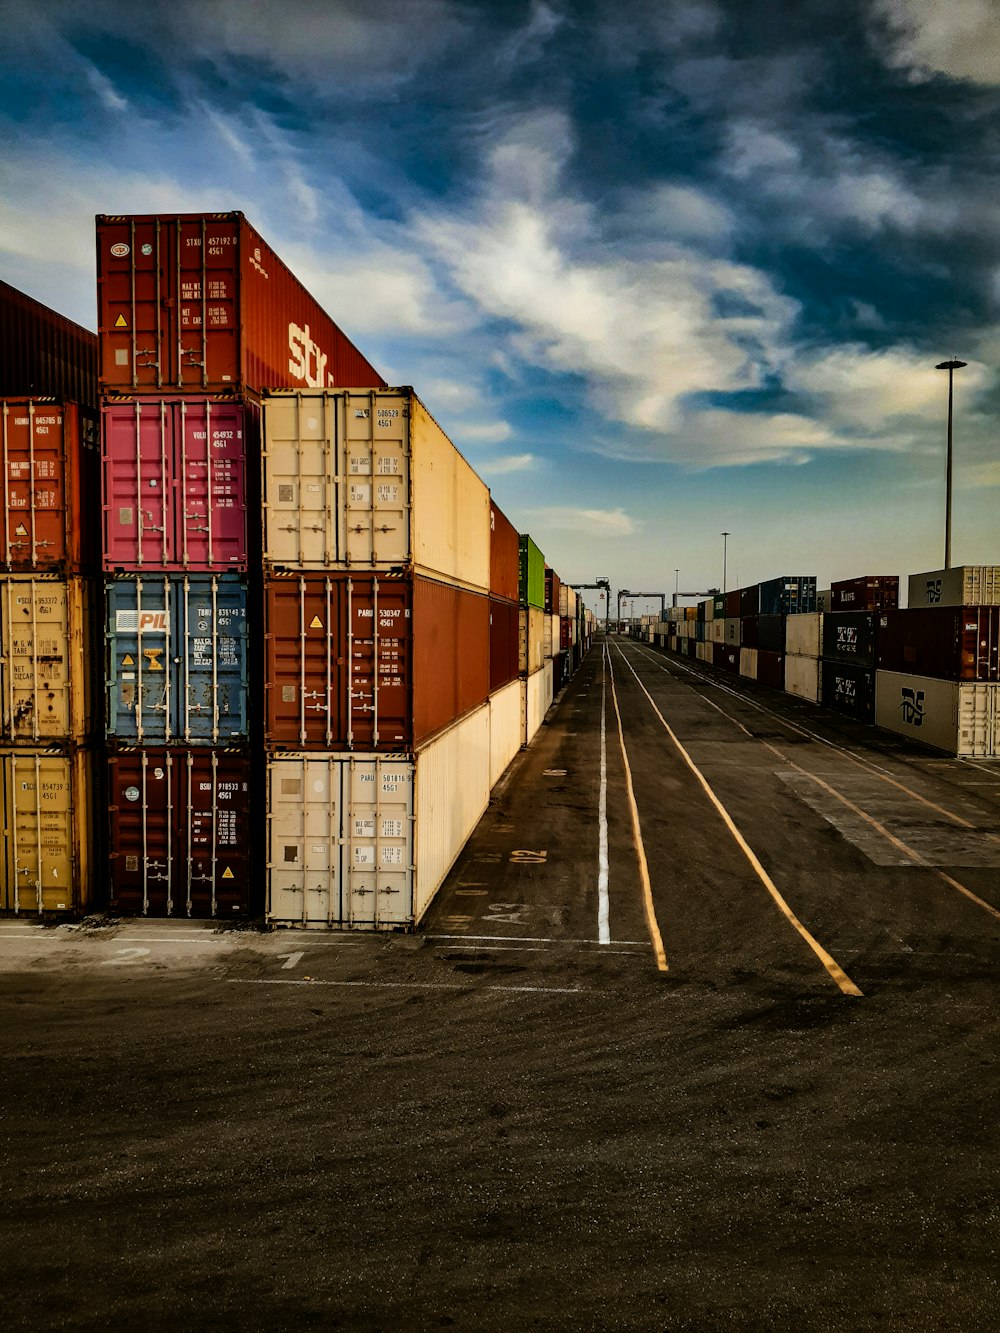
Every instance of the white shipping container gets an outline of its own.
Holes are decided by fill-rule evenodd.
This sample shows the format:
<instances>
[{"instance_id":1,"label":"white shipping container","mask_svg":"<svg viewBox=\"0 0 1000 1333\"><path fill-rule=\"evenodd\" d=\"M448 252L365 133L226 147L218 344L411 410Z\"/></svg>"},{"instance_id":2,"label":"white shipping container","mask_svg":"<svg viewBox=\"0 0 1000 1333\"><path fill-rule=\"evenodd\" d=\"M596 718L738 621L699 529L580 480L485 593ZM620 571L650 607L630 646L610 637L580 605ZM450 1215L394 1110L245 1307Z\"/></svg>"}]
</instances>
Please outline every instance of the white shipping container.
<instances>
[{"instance_id":1,"label":"white shipping container","mask_svg":"<svg viewBox=\"0 0 1000 1333\"><path fill-rule=\"evenodd\" d=\"M489 778L491 790L520 750L522 738L521 725L521 680L514 680L490 696L489 700L490 718L490 769Z\"/></svg>"},{"instance_id":2,"label":"white shipping container","mask_svg":"<svg viewBox=\"0 0 1000 1333\"><path fill-rule=\"evenodd\" d=\"M741 634L741 622L739 618L727 618L724 623L725 625L725 642L730 645L739 645Z\"/></svg>"},{"instance_id":3,"label":"white shipping container","mask_svg":"<svg viewBox=\"0 0 1000 1333\"><path fill-rule=\"evenodd\" d=\"M553 701L553 678L551 669L547 664L543 669L521 679L519 683L521 688L521 736L523 745L529 745L539 730L546 714Z\"/></svg>"},{"instance_id":4,"label":"white shipping container","mask_svg":"<svg viewBox=\"0 0 1000 1333\"><path fill-rule=\"evenodd\" d=\"M985 566L962 566L911 575L908 582L908 608L933 605L954 606L1000 605L1000 565Z\"/></svg>"},{"instance_id":5,"label":"white shipping container","mask_svg":"<svg viewBox=\"0 0 1000 1333\"><path fill-rule=\"evenodd\" d=\"M701 605L705 608L702 619L706 622L711 622L715 619L714 606L714 597L705 600Z\"/></svg>"},{"instance_id":6,"label":"white shipping container","mask_svg":"<svg viewBox=\"0 0 1000 1333\"><path fill-rule=\"evenodd\" d=\"M708 663L713 662L713 644L709 641L696 643L696 658L701 661Z\"/></svg>"},{"instance_id":7,"label":"white shipping container","mask_svg":"<svg viewBox=\"0 0 1000 1333\"><path fill-rule=\"evenodd\" d=\"M441 735L409 761L388 756L311 753L287 754L268 759L268 846L267 919L275 925L376 930L411 928L418 923L485 809L489 798L490 710L488 703Z\"/></svg>"},{"instance_id":8,"label":"white shipping container","mask_svg":"<svg viewBox=\"0 0 1000 1333\"><path fill-rule=\"evenodd\" d=\"M877 671L876 676L876 725L953 755L967 757L1000 757L1000 684L962 683L900 673Z\"/></svg>"},{"instance_id":9,"label":"white shipping container","mask_svg":"<svg viewBox=\"0 0 1000 1333\"><path fill-rule=\"evenodd\" d=\"M725 642L725 628L726 622L724 618L720 618L712 621L708 627L708 643L721 643Z\"/></svg>"},{"instance_id":10,"label":"white shipping container","mask_svg":"<svg viewBox=\"0 0 1000 1333\"><path fill-rule=\"evenodd\" d=\"M577 592L567 584L560 584L559 611L560 617L575 617L577 604Z\"/></svg>"},{"instance_id":11,"label":"white shipping container","mask_svg":"<svg viewBox=\"0 0 1000 1333\"><path fill-rule=\"evenodd\" d=\"M815 703L819 703L821 696L822 670L821 660L816 656L787 653L785 659L785 692Z\"/></svg>"},{"instance_id":12,"label":"white shipping container","mask_svg":"<svg viewBox=\"0 0 1000 1333\"><path fill-rule=\"evenodd\" d=\"M542 610L532 607L520 607L519 612L519 673L528 674L541 669L545 662L545 629L548 618Z\"/></svg>"},{"instance_id":13,"label":"white shipping container","mask_svg":"<svg viewBox=\"0 0 1000 1333\"><path fill-rule=\"evenodd\" d=\"M785 643L786 653L804 657L818 658L822 657L822 613L800 613L787 616L785 622Z\"/></svg>"},{"instance_id":14,"label":"white shipping container","mask_svg":"<svg viewBox=\"0 0 1000 1333\"><path fill-rule=\"evenodd\" d=\"M273 390L265 396L263 411L264 451L264 558L267 566L296 569L384 569L401 566L478 590L488 589L490 578L490 514L488 489L408 387L380 390Z\"/></svg>"},{"instance_id":15,"label":"white shipping container","mask_svg":"<svg viewBox=\"0 0 1000 1333\"><path fill-rule=\"evenodd\" d=\"M740 675L749 679L756 680L757 676L758 658L758 650L751 648L740 648Z\"/></svg>"}]
</instances>

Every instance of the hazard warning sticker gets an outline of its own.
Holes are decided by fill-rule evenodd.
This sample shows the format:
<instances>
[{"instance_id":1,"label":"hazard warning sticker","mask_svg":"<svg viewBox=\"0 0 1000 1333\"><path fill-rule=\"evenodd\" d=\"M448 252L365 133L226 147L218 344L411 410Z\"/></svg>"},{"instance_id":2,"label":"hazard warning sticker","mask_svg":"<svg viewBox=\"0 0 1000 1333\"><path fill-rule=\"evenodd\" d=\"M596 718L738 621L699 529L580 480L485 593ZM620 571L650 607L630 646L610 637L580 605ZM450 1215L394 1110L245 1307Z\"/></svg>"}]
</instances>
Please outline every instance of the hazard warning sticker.
<instances>
[{"instance_id":1,"label":"hazard warning sticker","mask_svg":"<svg viewBox=\"0 0 1000 1333\"><path fill-rule=\"evenodd\" d=\"M123 314L119 314L114 325L115 328L127 328L128 326L126 318Z\"/></svg>"},{"instance_id":2,"label":"hazard warning sticker","mask_svg":"<svg viewBox=\"0 0 1000 1333\"><path fill-rule=\"evenodd\" d=\"M234 879L234 875L230 867L227 866L223 872L221 878L224 880L230 880Z\"/></svg>"},{"instance_id":3,"label":"hazard warning sticker","mask_svg":"<svg viewBox=\"0 0 1000 1333\"><path fill-rule=\"evenodd\" d=\"M310 628L318 628L323 629L323 624L318 615L315 615L310 623Z\"/></svg>"}]
</instances>

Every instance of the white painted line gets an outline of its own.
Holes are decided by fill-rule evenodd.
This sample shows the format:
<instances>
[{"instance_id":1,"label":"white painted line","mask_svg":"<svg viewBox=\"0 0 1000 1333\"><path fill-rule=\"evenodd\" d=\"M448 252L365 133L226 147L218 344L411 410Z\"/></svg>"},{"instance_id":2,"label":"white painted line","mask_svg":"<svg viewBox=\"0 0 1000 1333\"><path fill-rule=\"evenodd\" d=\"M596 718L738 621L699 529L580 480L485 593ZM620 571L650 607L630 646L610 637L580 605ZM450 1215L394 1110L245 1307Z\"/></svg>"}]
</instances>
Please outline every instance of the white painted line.
<instances>
[{"instance_id":1,"label":"white painted line","mask_svg":"<svg viewBox=\"0 0 1000 1333\"><path fill-rule=\"evenodd\" d=\"M509 951L518 952L549 952L545 946L523 945L501 945L484 943L466 944L456 943L445 946L453 951L478 952L486 951L491 952Z\"/></svg>"},{"instance_id":2,"label":"white painted line","mask_svg":"<svg viewBox=\"0 0 1000 1333\"><path fill-rule=\"evenodd\" d=\"M586 993L586 988L577 987L569 988L533 986L509 986L493 984L477 986L475 982L438 983L432 982L381 982L325 980L312 979L306 980L255 978L226 978L230 984L266 985L271 986L319 986L351 988L429 990L453 990L468 991L472 989L521 993L564 994L577 994Z\"/></svg>"},{"instance_id":3,"label":"white painted line","mask_svg":"<svg viewBox=\"0 0 1000 1333\"><path fill-rule=\"evenodd\" d=\"M435 933L424 936L424 938L431 939L493 940L514 942L521 941L532 943L568 944L595 945L601 943L600 940L572 938L481 935ZM646 945L647 941L635 941L619 940L612 942L619 945L629 945L641 947Z\"/></svg>"},{"instance_id":4,"label":"white painted line","mask_svg":"<svg viewBox=\"0 0 1000 1333\"><path fill-rule=\"evenodd\" d=\"M598 927L600 944L610 945L609 898L609 871L607 805L607 756L606 733L606 682L605 669L608 652L606 645L602 655L602 670L600 764L599 823Z\"/></svg>"}]
</instances>

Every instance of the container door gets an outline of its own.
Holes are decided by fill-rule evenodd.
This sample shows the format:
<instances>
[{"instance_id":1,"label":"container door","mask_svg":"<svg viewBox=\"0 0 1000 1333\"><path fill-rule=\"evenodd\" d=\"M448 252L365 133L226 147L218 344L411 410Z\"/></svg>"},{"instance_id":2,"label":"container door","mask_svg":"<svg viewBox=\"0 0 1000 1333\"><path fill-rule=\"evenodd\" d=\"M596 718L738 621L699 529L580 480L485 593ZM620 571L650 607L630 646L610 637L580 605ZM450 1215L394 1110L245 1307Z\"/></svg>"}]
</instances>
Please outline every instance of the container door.
<instances>
[{"instance_id":1,"label":"container door","mask_svg":"<svg viewBox=\"0 0 1000 1333\"><path fill-rule=\"evenodd\" d=\"M245 585L237 575L193 575L175 584L176 610L172 617L171 653L179 673L175 730L166 732L169 739L175 735L190 743L226 744L247 738L247 634Z\"/></svg>"},{"instance_id":2,"label":"container door","mask_svg":"<svg viewBox=\"0 0 1000 1333\"><path fill-rule=\"evenodd\" d=\"M104 530L104 569L140 570L170 567L177 559L172 499L175 476L172 409L168 401L136 399L130 403L111 403L103 409Z\"/></svg>"},{"instance_id":3,"label":"container door","mask_svg":"<svg viewBox=\"0 0 1000 1333\"><path fill-rule=\"evenodd\" d=\"M171 660L171 586L168 577L111 580L107 583L106 674L108 697L107 731L109 735L123 739L156 743L176 735L177 725L173 713L176 708L175 664Z\"/></svg>"},{"instance_id":4,"label":"container door","mask_svg":"<svg viewBox=\"0 0 1000 1333\"><path fill-rule=\"evenodd\" d=\"M176 519L179 562L184 567L242 570L247 566L245 474L246 468L245 414L243 408L235 403L184 400L174 405L176 454L175 465L178 491Z\"/></svg>"},{"instance_id":5,"label":"container door","mask_svg":"<svg viewBox=\"0 0 1000 1333\"><path fill-rule=\"evenodd\" d=\"M339 926L344 921L340 888L341 798L341 764L327 757L313 759L298 757L270 761L268 769L268 892L267 917L272 921L309 925Z\"/></svg>"},{"instance_id":6,"label":"container door","mask_svg":"<svg viewBox=\"0 0 1000 1333\"><path fill-rule=\"evenodd\" d=\"M343 760L346 813L345 828L345 898L350 928L401 928L413 922L413 763L372 758Z\"/></svg>"},{"instance_id":7,"label":"container door","mask_svg":"<svg viewBox=\"0 0 1000 1333\"><path fill-rule=\"evenodd\" d=\"M79 447L77 415L53 403L27 401L2 404L3 523L0 532L0 563L19 568L50 567L66 558L67 507L66 449Z\"/></svg>"},{"instance_id":8,"label":"container door","mask_svg":"<svg viewBox=\"0 0 1000 1333\"><path fill-rule=\"evenodd\" d=\"M249 867L248 848L250 837L248 760L239 755L224 752L190 750L174 766L177 784L176 809L181 818L173 839L177 851L174 880L186 893L185 912L190 917L232 917L247 914L249 897Z\"/></svg>"},{"instance_id":9,"label":"container door","mask_svg":"<svg viewBox=\"0 0 1000 1333\"><path fill-rule=\"evenodd\" d=\"M338 470L337 419L337 398L331 394L300 393L269 396L264 405L265 452L265 560L274 567L326 569L341 561L342 532L345 480Z\"/></svg>"},{"instance_id":10,"label":"container door","mask_svg":"<svg viewBox=\"0 0 1000 1333\"><path fill-rule=\"evenodd\" d=\"M82 612L80 580L9 578L0 583L0 698L2 702L2 724L0 734L3 740L34 743L78 737L74 733L83 723L83 699L76 700L78 707L73 709L72 687L78 685L76 674L83 675L86 664L79 655L73 661L70 629L71 597L75 599L76 620ZM79 653L83 642L75 645Z\"/></svg>"},{"instance_id":11,"label":"container door","mask_svg":"<svg viewBox=\"0 0 1000 1333\"><path fill-rule=\"evenodd\" d=\"M410 395L376 390L366 394L343 393L340 398L340 438L341 462L337 472L345 478L343 500L337 523L342 536L338 558L348 566L377 567L408 565L411 559L410 526Z\"/></svg>"},{"instance_id":12,"label":"container door","mask_svg":"<svg viewBox=\"0 0 1000 1333\"><path fill-rule=\"evenodd\" d=\"M134 915L171 916L183 908L183 894L179 905L175 900L173 866L175 854L174 837L175 826L173 760L168 750L137 750L112 756L109 762L109 793L111 824L111 905L114 910Z\"/></svg>"},{"instance_id":13,"label":"container door","mask_svg":"<svg viewBox=\"0 0 1000 1333\"><path fill-rule=\"evenodd\" d=\"M78 890L75 858L79 848L74 807L75 789L73 760L63 756L31 754L9 754L5 759L4 839L5 883L1 901L4 908L19 914L68 911L77 905Z\"/></svg>"},{"instance_id":14,"label":"container door","mask_svg":"<svg viewBox=\"0 0 1000 1333\"><path fill-rule=\"evenodd\" d=\"M1000 685L992 684L961 685L958 690L958 740L957 753L964 756L987 757L1000 757Z\"/></svg>"}]
</instances>

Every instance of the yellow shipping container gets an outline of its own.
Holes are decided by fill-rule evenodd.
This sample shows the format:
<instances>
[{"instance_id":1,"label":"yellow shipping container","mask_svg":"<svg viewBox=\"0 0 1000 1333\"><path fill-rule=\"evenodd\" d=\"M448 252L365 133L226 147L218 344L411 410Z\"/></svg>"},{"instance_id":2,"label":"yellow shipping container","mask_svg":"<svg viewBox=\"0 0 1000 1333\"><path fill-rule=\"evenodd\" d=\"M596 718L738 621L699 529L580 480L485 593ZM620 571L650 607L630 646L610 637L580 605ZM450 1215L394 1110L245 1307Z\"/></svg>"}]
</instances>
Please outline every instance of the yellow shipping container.
<instances>
[{"instance_id":1,"label":"yellow shipping container","mask_svg":"<svg viewBox=\"0 0 1000 1333\"><path fill-rule=\"evenodd\" d=\"M48 574L0 576L0 744L40 745L65 741L83 743L94 738L91 679L94 660L93 621L94 585L91 580Z\"/></svg>"},{"instance_id":2,"label":"yellow shipping container","mask_svg":"<svg viewBox=\"0 0 1000 1333\"><path fill-rule=\"evenodd\" d=\"M65 754L49 749L7 749L0 751L0 797L3 809L2 883L0 887L0 910L21 915L37 915L50 912L79 912L91 905L93 896L95 751L81 748Z\"/></svg>"}]
</instances>

